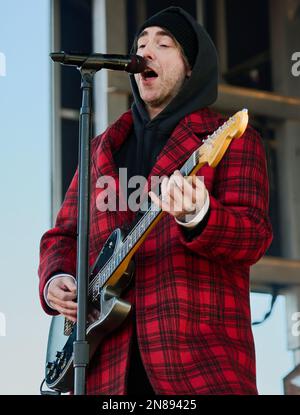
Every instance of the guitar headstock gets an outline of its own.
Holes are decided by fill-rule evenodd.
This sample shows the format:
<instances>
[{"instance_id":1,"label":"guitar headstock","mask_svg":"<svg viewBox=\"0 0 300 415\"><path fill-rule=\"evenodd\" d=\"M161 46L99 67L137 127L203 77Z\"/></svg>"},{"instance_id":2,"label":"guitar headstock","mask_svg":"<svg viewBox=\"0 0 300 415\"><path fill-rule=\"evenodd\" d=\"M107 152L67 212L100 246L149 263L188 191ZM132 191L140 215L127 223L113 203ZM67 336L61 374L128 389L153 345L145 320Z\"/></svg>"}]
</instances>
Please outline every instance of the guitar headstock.
<instances>
[{"instance_id":1,"label":"guitar headstock","mask_svg":"<svg viewBox=\"0 0 300 415\"><path fill-rule=\"evenodd\" d=\"M216 167L222 158L229 145L232 140L236 138L240 138L244 133L247 127L248 123L248 110L244 109L236 113L226 122L221 126L210 136L205 140L199 149L199 163L208 163L212 167Z\"/></svg>"}]
</instances>

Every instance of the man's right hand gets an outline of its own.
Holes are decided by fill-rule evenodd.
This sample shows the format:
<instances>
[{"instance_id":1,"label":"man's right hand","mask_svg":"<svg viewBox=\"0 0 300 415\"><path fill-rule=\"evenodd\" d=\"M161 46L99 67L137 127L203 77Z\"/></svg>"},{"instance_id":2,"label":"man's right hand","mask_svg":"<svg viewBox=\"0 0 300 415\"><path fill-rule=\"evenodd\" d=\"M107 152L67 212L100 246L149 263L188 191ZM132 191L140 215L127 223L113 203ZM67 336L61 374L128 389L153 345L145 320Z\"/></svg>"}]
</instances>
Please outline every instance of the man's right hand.
<instances>
[{"instance_id":1,"label":"man's right hand","mask_svg":"<svg viewBox=\"0 0 300 415\"><path fill-rule=\"evenodd\" d=\"M50 283L48 289L47 295L47 299L52 308L53 308L70 320L76 323L77 317L77 304L74 300L76 299L77 295L77 288L73 278L65 276L54 278Z\"/></svg>"}]
</instances>

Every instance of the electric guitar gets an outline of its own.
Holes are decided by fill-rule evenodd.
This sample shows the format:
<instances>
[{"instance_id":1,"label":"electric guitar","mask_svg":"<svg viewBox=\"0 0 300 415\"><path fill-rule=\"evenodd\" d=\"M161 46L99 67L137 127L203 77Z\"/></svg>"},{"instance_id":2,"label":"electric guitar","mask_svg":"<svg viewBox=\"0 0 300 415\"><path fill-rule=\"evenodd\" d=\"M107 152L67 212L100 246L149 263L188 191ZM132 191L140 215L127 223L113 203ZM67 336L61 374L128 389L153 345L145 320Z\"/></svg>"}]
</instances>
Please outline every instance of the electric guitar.
<instances>
[{"instance_id":1,"label":"electric guitar","mask_svg":"<svg viewBox=\"0 0 300 415\"><path fill-rule=\"evenodd\" d=\"M130 312L131 304L119 298L121 294L130 283L133 273L133 264L132 257L149 233L159 221L165 212L152 204L125 237L121 229L114 230L105 243L93 267L89 278L88 299L89 305L99 310L99 318L92 322L87 322L86 334L90 347L90 360L105 336L121 325ZM49 334L46 359L45 382L50 389L60 392L69 392L73 387L74 370L73 365L73 343L76 339L76 324L61 315L52 318ZM244 109L238 112L212 134L205 139L202 144L187 160L180 170L183 176L195 175L200 168L207 163L213 168L217 166L227 149L232 139L241 137L246 129L248 122L248 111Z\"/></svg>"}]
</instances>

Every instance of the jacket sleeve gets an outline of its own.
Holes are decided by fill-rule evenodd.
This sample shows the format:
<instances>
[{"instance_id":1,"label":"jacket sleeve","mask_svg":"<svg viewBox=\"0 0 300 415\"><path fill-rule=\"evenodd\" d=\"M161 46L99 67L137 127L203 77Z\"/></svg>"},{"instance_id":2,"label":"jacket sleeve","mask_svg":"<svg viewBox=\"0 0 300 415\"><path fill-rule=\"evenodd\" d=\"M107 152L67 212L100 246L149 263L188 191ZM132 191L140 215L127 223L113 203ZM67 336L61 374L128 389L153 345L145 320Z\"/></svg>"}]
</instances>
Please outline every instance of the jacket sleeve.
<instances>
[{"instance_id":1,"label":"jacket sleeve","mask_svg":"<svg viewBox=\"0 0 300 415\"><path fill-rule=\"evenodd\" d=\"M56 219L55 227L45 233L42 237L40 245L40 260L38 272L40 280L39 289L41 304L46 313L53 315L59 314L49 307L46 303L43 295L45 286L48 280L54 275L60 273L70 274L76 276L77 230L77 199L78 177L78 171L76 171L65 197L64 201Z\"/></svg>"},{"instance_id":2,"label":"jacket sleeve","mask_svg":"<svg viewBox=\"0 0 300 415\"><path fill-rule=\"evenodd\" d=\"M241 138L233 140L223 158L216 168L214 183L210 196L210 208L205 220L193 234L186 232L181 226L179 230L181 242L189 249L198 254L212 260L224 263L240 262L246 265L251 265L258 261L264 254L272 241L272 230L268 214L269 191L265 152L259 134L249 127Z\"/></svg>"}]
</instances>

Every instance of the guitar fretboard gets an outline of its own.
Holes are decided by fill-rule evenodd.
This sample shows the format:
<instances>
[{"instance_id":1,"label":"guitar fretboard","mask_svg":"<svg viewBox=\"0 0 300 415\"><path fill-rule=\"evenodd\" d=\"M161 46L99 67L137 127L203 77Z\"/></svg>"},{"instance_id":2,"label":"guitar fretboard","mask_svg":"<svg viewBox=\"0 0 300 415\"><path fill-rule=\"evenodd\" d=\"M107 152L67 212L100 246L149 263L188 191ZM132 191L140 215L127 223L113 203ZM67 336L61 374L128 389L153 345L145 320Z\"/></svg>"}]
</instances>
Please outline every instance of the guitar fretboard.
<instances>
[{"instance_id":1,"label":"guitar fretboard","mask_svg":"<svg viewBox=\"0 0 300 415\"><path fill-rule=\"evenodd\" d=\"M149 208L143 215L126 237L120 247L112 256L103 267L95 276L89 284L89 296L92 302L98 300L100 290L122 262L152 224L161 212L161 209L157 207L154 203L151 203ZM182 167L180 171L183 176L188 176L198 164L199 160L199 149L192 154Z\"/></svg>"}]
</instances>

